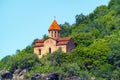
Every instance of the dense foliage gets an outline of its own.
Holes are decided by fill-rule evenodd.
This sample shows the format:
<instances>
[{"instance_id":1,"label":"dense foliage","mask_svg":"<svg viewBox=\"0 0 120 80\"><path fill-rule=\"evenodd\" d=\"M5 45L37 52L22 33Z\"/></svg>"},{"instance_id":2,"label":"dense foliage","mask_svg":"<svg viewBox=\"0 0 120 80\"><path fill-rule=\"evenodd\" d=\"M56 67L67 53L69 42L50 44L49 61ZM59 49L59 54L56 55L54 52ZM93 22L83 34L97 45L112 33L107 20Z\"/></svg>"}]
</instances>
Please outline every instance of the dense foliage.
<instances>
[{"instance_id":1,"label":"dense foliage","mask_svg":"<svg viewBox=\"0 0 120 80\"><path fill-rule=\"evenodd\" d=\"M64 79L64 78L72 76L79 76L84 80L88 80L92 77L94 77L98 80L118 80L120 79L119 75L120 75L120 29L120 0L111 0L108 5L108 6L103 5L96 8L93 12L88 15L87 16L83 14L77 15L75 17L76 21L74 24L70 25L69 23L65 22L65 24L61 24L62 31L61 36L63 37L67 36L71 36L74 40L76 47L73 51L68 54L62 52L60 49L52 54L49 54L40 59L39 60L35 54L33 54L33 49L32 45L27 47L21 51L17 50L16 54L11 56L7 56L0 61L0 70L6 69L11 71L12 72L16 69L21 68L19 69L23 69L27 68L30 72L25 75L26 77L30 77L36 72L44 73L51 72L56 72L60 74L60 78ZM47 35L44 35L43 38L47 38Z\"/></svg>"}]
</instances>

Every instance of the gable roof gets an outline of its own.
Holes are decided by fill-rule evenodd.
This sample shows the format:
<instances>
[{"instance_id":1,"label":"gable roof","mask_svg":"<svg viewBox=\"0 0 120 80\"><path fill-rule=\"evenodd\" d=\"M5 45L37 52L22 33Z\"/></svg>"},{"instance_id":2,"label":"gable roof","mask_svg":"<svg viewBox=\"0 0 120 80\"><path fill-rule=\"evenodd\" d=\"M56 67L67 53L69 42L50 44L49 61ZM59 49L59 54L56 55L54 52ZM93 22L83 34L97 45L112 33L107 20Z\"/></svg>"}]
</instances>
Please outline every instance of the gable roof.
<instances>
[{"instance_id":1,"label":"gable roof","mask_svg":"<svg viewBox=\"0 0 120 80\"><path fill-rule=\"evenodd\" d=\"M43 43L39 44L41 43L37 44L35 44L34 47L43 47L45 45Z\"/></svg>"},{"instance_id":2,"label":"gable roof","mask_svg":"<svg viewBox=\"0 0 120 80\"><path fill-rule=\"evenodd\" d=\"M50 37L47 38L43 40L46 41L48 39L52 39L56 41L57 41L57 39Z\"/></svg>"},{"instance_id":3,"label":"gable roof","mask_svg":"<svg viewBox=\"0 0 120 80\"><path fill-rule=\"evenodd\" d=\"M61 41L56 44L58 45L66 45L70 42L68 41Z\"/></svg>"},{"instance_id":4,"label":"gable roof","mask_svg":"<svg viewBox=\"0 0 120 80\"><path fill-rule=\"evenodd\" d=\"M36 40L34 46L35 47L40 47L44 46L43 42L44 44L44 40Z\"/></svg>"},{"instance_id":5,"label":"gable roof","mask_svg":"<svg viewBox=\"0 0 120 80\"><path fill-rule=\"evenodd\" d=\"M65 37L63 38L59 38L57 45L67 45L69 42L71 38L69 37Z\"/></svg>"},{"instance_id":6,"label":"gable roof","mask_svg":"<svg viewBox=\"0 0 120 80\"><path fill-rule=\"evenodd\" d=\"M48 30L61 30L61 29L56 20L54 20L50 26Z\"/></svg>"},{"instance_id":7,"label":"gable roof","mask_svg":"<svg viewBox=\"0 0 120 80\"><path fill-rule=\"evenodd\" d=\"M43 40L36 40L35 43L43 43L45 41Z\"/></svg>"},{"instance_id":8,"label":"gable roof","mask_svg":"<svg viewBox=\"0 0 120 80\"><path fill-rule=\"evenodd\" d=\"M59 38L59 41L68 41L72 38L68 37L63 37L65 38Z\"/></svg>"}]
</instances>

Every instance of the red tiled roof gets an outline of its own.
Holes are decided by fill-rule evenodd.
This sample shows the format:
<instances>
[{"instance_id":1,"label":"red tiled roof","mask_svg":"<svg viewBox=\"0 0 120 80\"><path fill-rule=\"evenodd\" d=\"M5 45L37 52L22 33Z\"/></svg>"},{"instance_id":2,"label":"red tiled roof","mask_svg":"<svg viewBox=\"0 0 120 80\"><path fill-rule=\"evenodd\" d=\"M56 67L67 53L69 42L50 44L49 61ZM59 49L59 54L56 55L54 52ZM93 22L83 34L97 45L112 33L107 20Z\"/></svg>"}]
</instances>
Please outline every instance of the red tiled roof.
<instances>
[{"instance_id":1,"label":"red tiled roof","mask_svg":"<svg viewBox=\"0 0 120 80\"><path fill-rule=\"evenodd\" d=\"M44 40L37 40L36 42L35 40L35 44L34 47L43 47L44 45Z\"/></svg>"},{"instance_id":2,"label":"red tiled roof","mask_svg":"<svg viewBox=\"0 0 120 80\"><path fill-rule=\"evenodd\" d=\"M61 29L56 20L54 20L50 26L48 30L61 30Z\"/></svg>"},{"instance_id":3,"label":"red tiled roof","mask_svg":"<svg viewBox=\"0 0 120 80\"><path fill-rule=\"evenodd\" d=\"M59 38L59 41L68 41L72 38L68 37L63 37L65 38Z\"/></svg>"},{"instance_id":4,"label":"red tiled roof","mask_svg":"<svg viewBox=\"0 0 120 80\"><path fill-rule=\"evenodd\" d=\"M69 41L61 41L56 44L58 45L64 45L68 44Z\"/></svg>"},{"instance_id":5,"label":"red tiled roof","mask_svg":"<svg viewBox=\"0 0 120 80\"><path fill-rule=\"evenodd\" d=\"M43 43L45 41L43 40L37 40L36 43Z\"/></svg>"},{"instance_id":6,"label":"red tiled roof","mask_svg":"<svg viewBox=\"0 0 120 80\"><path fill-rule=\"evenodd\" d=\"M35 44L34 47L43 47L45 45L43 44Z\"/></svg>"},{"instance_id":7,"label":"red tiled roof","mask_svg":"<svg viewBox=\"0 0 120 80\"><path fill-rule=\"evenodd\" d=\"M59 38L57 45L64 45L68 44L70 39L72 38L69 37L65 37L63 38Z\"/></svg>"}]
</instances>

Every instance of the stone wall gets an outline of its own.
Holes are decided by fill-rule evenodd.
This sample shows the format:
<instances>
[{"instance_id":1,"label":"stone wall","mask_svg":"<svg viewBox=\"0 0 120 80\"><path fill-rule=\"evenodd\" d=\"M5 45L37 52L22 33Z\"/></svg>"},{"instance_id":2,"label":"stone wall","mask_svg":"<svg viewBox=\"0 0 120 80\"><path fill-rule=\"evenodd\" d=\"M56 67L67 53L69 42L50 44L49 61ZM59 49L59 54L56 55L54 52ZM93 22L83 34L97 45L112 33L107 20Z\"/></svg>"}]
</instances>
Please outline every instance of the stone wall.
<instances>
[{"instance_id":1,"label":"stone wall","mask_svg":"<svg viewBox=\"0 0 120 80\"><path fill-rule=\"evenodd\" d=\"M67 50L67 46L66 45L62 45L56 46L56 40L50 38L44 41L44 46L42 47L35 47L34 49L34 53L38 55L39 58L43 57L42 56L47 54L47 52L48 54L50 49L51 49L51 53L59 49L59 48L63 49L61 50L66 53L67 52L66 48ZM39 50L41 50L41 55L39 54Z\"/></svg>"},{"instance_id":2,"label":"stone wall","mask_svg":"<svg viewBox=\"0 0 120 80\"><path fill-rule=\"evenodd\" d=\"M69 52L75 48L75 46L73 40L71 39L68 44L67 47L67 52Z\"/></svg>"}]
</instances>

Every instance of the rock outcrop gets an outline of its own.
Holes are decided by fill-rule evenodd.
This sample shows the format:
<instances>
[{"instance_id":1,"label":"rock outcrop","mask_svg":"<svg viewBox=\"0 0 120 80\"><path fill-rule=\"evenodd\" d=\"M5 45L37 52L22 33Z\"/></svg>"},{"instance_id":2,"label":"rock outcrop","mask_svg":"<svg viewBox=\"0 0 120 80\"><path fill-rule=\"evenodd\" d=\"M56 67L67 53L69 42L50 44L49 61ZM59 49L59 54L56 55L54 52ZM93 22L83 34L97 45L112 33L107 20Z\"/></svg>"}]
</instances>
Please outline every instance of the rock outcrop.
<instances>
[{"instance_id":1,"label":"rock outcrop","mask_svg":"<svg viewBox=\"0 0 120 80\"><path fill-rule=\"evenodd\" d=\"M27 73L27 69L23 69L22 71L22 69L19 69L15 70L15 71L13 75L13 79L25 80L24 79L24 74Z\"/></svg>"},{"instance_id":2,"label":"rock outcrop","mask_svg":"<svg viewBox=\"0 0 120 80\"><path fill-rule=\"evenodd\" d=\"M74 76L72 76L65 79L66 80L81 80L80 77Z\"/></svg>"},{"instance_id":3,"label":"rock outcrop","mask_svg":"<svg viewBox=\"0 0 120 80\"><path fill-rule=\"evenodd\" d=\"M35 73L33 77L32 76L31 80L40 80L41 78L41 77L40 73Z\"/></svg>"},{"instance_id":4,"label":"rock outcrop","mask_svg":"<svg viewBox=\"0 0 120 80\"><path fill-rule=\"evenodd\" d=\"M0 79L12 79L13 77L12 73L9 71L1 71L0 74Z\"/></svg>"},{"instance_id":5,"label":"rock outcrop","mask_svg":"<svg viewBox=\"0 0 120 80\"><path fill-rule=\"evenodd\" d=\"M32 80L59 80L59 77L58 73L56 73L52 72L52 73L41 74L40 76L40 73L35 73L31 79Z\"/></svg>"}]
</instances>

